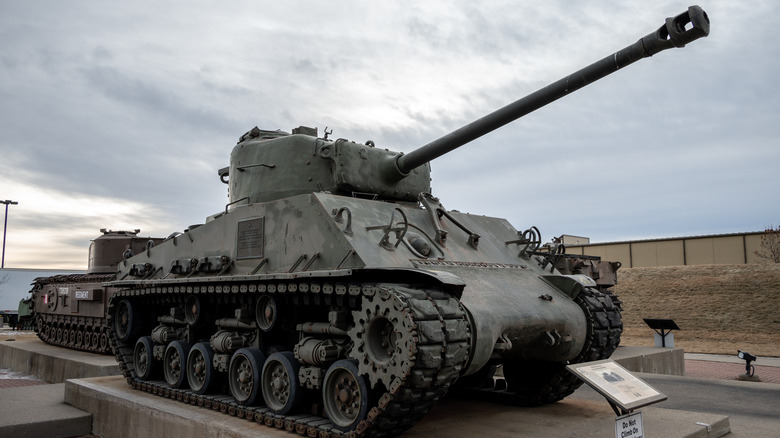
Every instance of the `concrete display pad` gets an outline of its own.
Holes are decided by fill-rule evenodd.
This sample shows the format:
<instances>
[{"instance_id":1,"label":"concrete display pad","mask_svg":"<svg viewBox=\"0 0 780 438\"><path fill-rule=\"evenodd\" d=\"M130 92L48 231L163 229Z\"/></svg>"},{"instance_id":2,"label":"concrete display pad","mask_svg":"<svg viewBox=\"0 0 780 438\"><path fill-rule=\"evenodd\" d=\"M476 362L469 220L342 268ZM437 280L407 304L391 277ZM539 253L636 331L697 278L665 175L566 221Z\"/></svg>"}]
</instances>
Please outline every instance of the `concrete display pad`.
<instances>
[{"instance_id":1,"label":"concrete display pad","mask_svg":"<svg viewBox=\"0 0 780 438\"><path fill-rule=\"evenodd\" d=\"M162 436L169 438L197 438L206 437L237 438L245 436L268 437L294 437L294 433L270 428L249 420L232 417L212 410L175 401L131 389L122 376L69 380L65 386L65 402L93 415L93 434L115 438ZM446 396L420 423L405 433L403 437L441 437L486 435L492 437L542 436L599 438L615 436L615 415L608 403L569 398L557 403L536 408L521 408L497 403ZM731 430L727 416L642 407L646 435L657 437L665 436L714 438L727 434Z\"/></svg>"},{"instance_id":2,"label":"concrete display pad","mask_svg":"<svg viewBox=\"0 0 780 438\"><path fill-rule=\"evenodd\" d=\"M15 334L11 337L0 339L0 367L36 376L48 382L62 382L70 378L65 384L3 389L0 407L0 436L71 436L91 433L112 438L157 436L197 438L202 437L295 437L294 433L275 429L208 409L178 402L131 389L122 376L114 357L71 350L46 344L32 334ZM558 403L537 408L523 408L449 394L419 423L403 435L410 437L490 436L497 437L539 436L572 437L614 437L615 414L606 402L568 398ZM717 437L729 433L729 417L648 407L642 408L646 436ZM641 347L619 347L612 358L631 371L680 375L684 375L684 358L682 349L656 349Z\"/></svg>"},{"instance_id":3,"label":"concrete display pad","mask_svg":"<svg viewBox=\"0 0 780 438\"><path fill-rule=\"evenodd\" d=\"M615 414L605 401L589 401L570 397L556 403L535 408L524 408L458 398L444 398L420 423L402 436L420 438L429 437L480 436L495 438L539 437L606 438L615 436ZM715 438L727 435L731 430L728 416L647 407L639 409L643 414L645 437Z\"/></svg>"},{"instance_id":4,"label":"concrete display pad","mask_svg":"<svg viewBox=\"0 0 780 438\"><path fill-rule=\"evenodd\" d=\"M685 356L683 348L655 348L635 346L619 346L610 358L628 370L634 372L683 376L685 375Z\"/></svg>"},{"instance_id":5,"label":"concrete display pad","mask_svg":"<svg viewBox=\"0 0 780 438\"><path fill-rule=\"evenodd\" d=\"M0 338L0 367L35 376L49 383L61 383L68 379L114 375L122 374L114 355L103 355L73 350L44 343L33 333Z\"/></svg>"},{"instance_id":6,"label":"concrete display pad","mask_svg":"<svg viewBox=\"0 0 780 438\"><path fill-rule=\"evenodd\" d=\"M0 390L0 437L45 437L54 438L86 435L91 434L92 414L63 403L63 393L65 384L60 384L7 388Z\"/></svg>"}]
</instances>

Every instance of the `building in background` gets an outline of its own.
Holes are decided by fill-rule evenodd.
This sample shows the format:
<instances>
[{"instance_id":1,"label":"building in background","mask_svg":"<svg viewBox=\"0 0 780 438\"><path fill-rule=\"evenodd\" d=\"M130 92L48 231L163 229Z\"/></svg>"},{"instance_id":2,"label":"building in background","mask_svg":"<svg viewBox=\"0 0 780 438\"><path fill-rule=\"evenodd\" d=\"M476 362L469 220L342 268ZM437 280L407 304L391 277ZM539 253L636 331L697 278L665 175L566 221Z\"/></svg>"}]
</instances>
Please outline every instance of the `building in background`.
<instances>
[{"instance_id":1,"label":"building in background","mask_svg":"<svg viewBox=\"0 0 780 438\"><path fill-rule=\"evenodd\" d=\"M585 245L590 244L590 240L588 237L576 236L565 234L561 236L561 243L567 247L572 246L581 246Z\"/></svg>"},{"instance_id":2,"label":"building in background","mask_svg":"<svg viewBox=\"0 0 780 438\"><path fill-rule=\"evenodd\" d=\"M733 264L764 263L768 261L756 255L756 251L762 251L762 237L766 232L750 232L742 233L643 240L600 243L589 243L589 239L580 237L564 235L564 242L567 254L588 255L599 256L604 260L620 262L623 268L640 267L715 264Z\"/></svg>"},{"instance_id":3,"label":"building in background","mask_svg":"<svg viewBox=\"0 0 780 438\"><path fill-rule=\"evenodd\" d=\"M31 286L35 278L42 277L46 277L63 274L82 274L86 271L76 270L64 270L32 269L4 268L0 270L0 310L16 311L20 300L29 297Z\"/></svg>"}]
</instances>

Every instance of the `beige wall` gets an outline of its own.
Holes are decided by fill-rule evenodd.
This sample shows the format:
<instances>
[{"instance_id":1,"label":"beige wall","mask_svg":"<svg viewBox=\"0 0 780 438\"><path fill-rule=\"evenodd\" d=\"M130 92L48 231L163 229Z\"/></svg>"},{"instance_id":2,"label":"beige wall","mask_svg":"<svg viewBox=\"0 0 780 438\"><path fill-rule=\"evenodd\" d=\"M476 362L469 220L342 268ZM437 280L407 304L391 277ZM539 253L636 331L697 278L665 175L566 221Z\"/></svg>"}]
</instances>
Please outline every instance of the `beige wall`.
<instances>
[{"instance_id":1,"label":"beige wall","mask_svg":"<svg viewBox=\"0 0 780 438\"><path fill-rule=\"evenodd\" d=\"M759 257L754 253L757 251L761 252L761 238L763 234L753 234L745 236L747 253L747 263L757 263L766 262L766 260Z\"/></svg>"},{"instance_id":2,"label":"beige wall","mask_svg":"<svg viewBox=\"0 0 780 438\"><path fill-rule=\"evenodd\" d=\"M684 264L684 259L683 242L672 240L670 241L662 241L638 242L632 245L631 249L633 266L658 266L662 264Z\"/></svg>"},{"instance_id":3,"label":"beige wall","mask_svg":"<svg viewBox=\"0 0 780 438\"><path fill-rule=\"evenodd\" d=\"M761 250L761 232L750 233L651 240L566 246L566 253L599 256L604 260L621 262L623 267L662 266L708 264L737 264L766 262L766 260L755 256L755 252Z\"/></svg>"}]
</instances>

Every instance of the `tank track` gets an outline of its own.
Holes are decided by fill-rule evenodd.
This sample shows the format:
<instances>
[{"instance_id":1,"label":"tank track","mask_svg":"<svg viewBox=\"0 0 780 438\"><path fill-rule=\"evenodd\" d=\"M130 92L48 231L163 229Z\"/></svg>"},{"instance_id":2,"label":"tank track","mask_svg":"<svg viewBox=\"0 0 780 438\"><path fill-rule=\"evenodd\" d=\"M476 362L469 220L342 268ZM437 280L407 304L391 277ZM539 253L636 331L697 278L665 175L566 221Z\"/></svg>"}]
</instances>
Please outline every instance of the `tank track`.
<instances>
[{"instance_id":1,"label":"tank track","mask_svg":"<svg viewBox=\"0 0 780 438\"><path fill-rule=\"evenodd\" d=\"M36 329L38 337L43 341L49 344L66 348L102 354L111 354L111 350L108 337L108 330L105 324L105 318L68 316L47 314L36 316Z\"/></svg>"},{"instance_id":2,"label":"tank track","mask_svg":"<svg viewBox=\"0 0 780 438\"><path fill-rule=\"evenodd\" d=\"M107 314L110 331L110 343L125 377L132 388L181 402L213 409L229 415L311 437L374 437L395 436L412 427L450 388L467 362L471 339L465 311L457 299L442 291L392 284L340 284L311 282L253 283L226 283L216 284L158 286L121 290L112 296ZM286 298L292 304L313 304L327 306L347 306L354 310L362 302L372 302L382 298L391 298L396 307L411 324L404 324L415 344L407 348L409 366L386 385L379 386L383 392L375 395L375 400L366 417L354 430L344 432L339 430L322 413L312 414L280 415L263 406L242 406L230 394L198 394L188 389L174 389L164 381L143 381L139 379L134 368L133 358L134 338L122 343L113 328L113 309L118 301L129 297L142 306L166 306L181 302L190 294L210 297L221 302L234 302L255 297L259 292Z\"/></svg>"},{"instance_id":3,"label":"tank track","mask_svg":"<svg viewBox=\"0 0 780 438\"><path fill-rule=\"evenodd\" d=\"M609 358L619 345L623 327L619 304L615 302L617 295L589 288L585 288L577 297L576 301L584 311L588 320L588 340L580 356L571 362L576 363L592 361Z\"/></svg>"},{"instance_id":4,"label":"tank track","mask_svg":"<svg viewBox=\"0 0 780 438\"><path fill-rule=\"evenodd\" d=\"M111 350L108 340L108 330L105 317L81 316L77 314L73 315L67 315L52 313L35 313L35 330L42 341L52 345L101 354L110 354ZM40 299L36 293L41 290L44 286L52 284L69 284L102 283L115 279L115 274L79 274L59 275L35 279L32 291L36 300Z\"/></svg>"},{"instance_id":5,"label":"tank track","mask_svg":"<svg viewBox=\"0 0 780 438\"><path fill-rule=\"evenodd\" d=\"M511 361L503 365L503 379L499 376L494 381L493 376L487 375L477 384L483 384L488 381L487 385L466 391L466 393L482 398L520 406L536 406L556 402L573 393L583 382L565 368L565 363L536 362L532 361ZM575 299L585 313L588 323L588 338L579 356L568 363L579 363L605 359L609 358L619 345L623 327L619 308L613 301L610 295L592 288L585 288Z\"/></svg>"}]
</instances>

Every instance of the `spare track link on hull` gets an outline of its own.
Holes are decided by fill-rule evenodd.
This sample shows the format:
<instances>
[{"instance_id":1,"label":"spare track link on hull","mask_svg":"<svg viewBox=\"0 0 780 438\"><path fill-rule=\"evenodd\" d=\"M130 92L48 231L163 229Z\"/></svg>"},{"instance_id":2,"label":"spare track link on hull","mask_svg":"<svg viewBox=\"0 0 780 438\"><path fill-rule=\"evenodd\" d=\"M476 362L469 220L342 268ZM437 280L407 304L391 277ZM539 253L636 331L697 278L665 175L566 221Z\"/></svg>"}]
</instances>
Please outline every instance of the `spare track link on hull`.
<instances>
[{"instance_id":1,"label":"spare track link on hull","mask_svg":"<svg viewBox=\"0 0 780 438\"><path fill-rule=\"evenodd\" d=\"M132 388L175 400L220 411L230 415L311 437L368 437L395 436L412 427L447 391L460 374L468 359L471 335L465 312L458 300L443 292L390 284L368 285L316 283L286 283L279 283L203 285L199 286L159 286L119 291L112 297L107 314L111 345L125 377ZM413 343L404 364L410 365L403 376L395 376L381 395L377 394L365 420L361 421L353 430L344 432L335 427L327 417L310 414L280 415L263 406L245 406L238 403L232 396L224 394L198 394L189 389L174 389L164 381L141 381L134 368L133 353L135 338L122 342L114 329L113 320L114 308L119 301L128 297L145 310L155 306L162 310L174 302L183 302L188 295L196 295L222 301L248 299L260 293L272 293L296 303L348 306L352 310L356 310L362 301L371 303L390 296L398 309L412 323L409 328ZM352 353L351 358L360 357L360 353Z\"/></svg>"},{"instance_id":2,"label":"spare track link on hull","mask_svg":"<svg viewBox=\"0 0 780 438\"><path fill-rule=\"evenodd\" d=\"M104 317L69 315L46 313L35 313L35 330L42 341L52 345L78 350L101 354L110 354L111 350L108 340L108 332ZM32 291L35 292L50 284L64 283L69 284L92 283L101 283L113 280L116 274L75 274L59 275L36 279Z\"/></svg>"}]
</instances>

